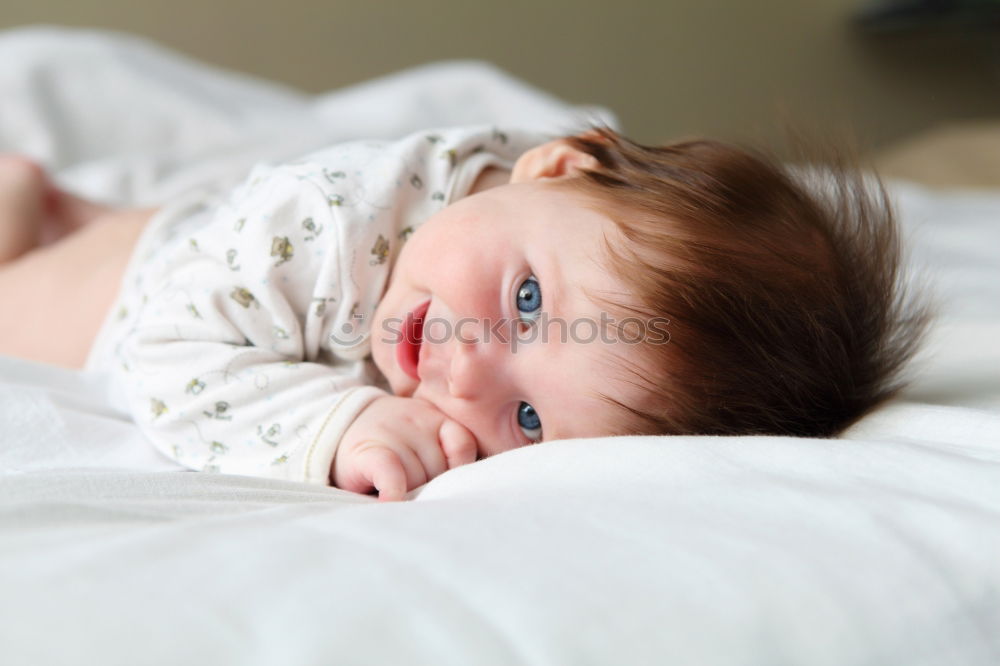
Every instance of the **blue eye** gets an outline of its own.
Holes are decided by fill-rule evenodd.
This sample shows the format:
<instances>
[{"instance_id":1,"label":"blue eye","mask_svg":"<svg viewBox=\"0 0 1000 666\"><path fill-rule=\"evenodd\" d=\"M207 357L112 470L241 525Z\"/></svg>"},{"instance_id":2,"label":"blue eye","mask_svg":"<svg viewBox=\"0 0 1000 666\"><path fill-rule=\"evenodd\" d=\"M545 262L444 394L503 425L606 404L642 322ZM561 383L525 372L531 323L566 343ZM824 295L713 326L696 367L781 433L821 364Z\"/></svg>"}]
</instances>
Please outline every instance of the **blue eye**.
<instances>
[{"instance_id":1,"label":"blue eye","mask_svg":"<svg viewBox=\"0 0 1000 666\"><path fill-rule=\"evenodd\" d=\"M541 311L542 301L542 297L539 283L535 277L531 276L522 282L517 291L516 298L516 306L521 319L533 321L538 317Z\"/></svg>"},{"instance_id":2,"label":"blue eye","mask_svg":"<svg viewBox=\"0 0 1000 666\"><path fill-rule=\"evenodd\" d=\"M534 408L529 404L522 401L519 405L517 411L517 416L518 424L522 431L529 440L536 443L542 439L542 431L540 419Z\"/></svg>"}]
</instances>

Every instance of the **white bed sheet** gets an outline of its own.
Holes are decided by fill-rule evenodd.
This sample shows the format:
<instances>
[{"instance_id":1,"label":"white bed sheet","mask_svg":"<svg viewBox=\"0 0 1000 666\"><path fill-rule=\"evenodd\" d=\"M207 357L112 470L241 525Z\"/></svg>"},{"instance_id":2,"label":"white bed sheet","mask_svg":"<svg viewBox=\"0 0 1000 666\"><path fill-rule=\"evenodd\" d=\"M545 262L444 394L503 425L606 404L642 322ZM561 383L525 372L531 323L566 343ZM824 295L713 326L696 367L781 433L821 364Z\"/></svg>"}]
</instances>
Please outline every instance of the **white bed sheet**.
<instances>
[{"instance_id":1,"label":"white bed sheet","mask_svg":"<svg viewBox=\"0 0 1000 666\"><path fill-rule=\"evenodd\" d=\"M914 248L913 269L936 283L942 314L911 390L834 440L750 437L619 438L545 443L451 471L415 492L412 503L382 504L335 489L239 477L182 472L146 445L101 376L0 357L0 658L5 666L25 664L643 664L953 664L994 666L1000 654L1000 193L936 192L901 183L893 186ZM315 98L192 62L140 41L111 34L48 28L0 34L0 149L28 151L54 168L63 184L110 201L154 203L189 184L236 177L255 158L279 159L324 142L357 136L396 136L422 126L487 121L520 123L557 131L598 110L576 110L481 63L438 64Z\"/></svg>"}]
</instances>

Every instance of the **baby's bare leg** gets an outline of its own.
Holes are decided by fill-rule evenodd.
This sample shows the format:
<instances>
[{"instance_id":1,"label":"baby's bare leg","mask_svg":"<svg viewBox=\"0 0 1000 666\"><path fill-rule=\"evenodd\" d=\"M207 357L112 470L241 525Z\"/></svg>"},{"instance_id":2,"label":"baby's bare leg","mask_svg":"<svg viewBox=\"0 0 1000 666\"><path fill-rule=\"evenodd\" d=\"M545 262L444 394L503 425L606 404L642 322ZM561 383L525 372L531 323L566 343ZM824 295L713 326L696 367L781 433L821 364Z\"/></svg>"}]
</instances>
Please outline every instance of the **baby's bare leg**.
<instances>
[{"instance_id":1,"label":"baby's bare leg","mask_svg":"<svg viewBox=\"0 0 1000 666\"><path fill-rule=\"evenodd\" d=\"M97 218L54 243L37 247L14 260L0 266L0 307L5 325L0 327L0 354L8 355L75 368L83 367L90 348L117 293L120 281L136 241L155 209L131 209L112 212Z\"/></svg>"}]
</instances>

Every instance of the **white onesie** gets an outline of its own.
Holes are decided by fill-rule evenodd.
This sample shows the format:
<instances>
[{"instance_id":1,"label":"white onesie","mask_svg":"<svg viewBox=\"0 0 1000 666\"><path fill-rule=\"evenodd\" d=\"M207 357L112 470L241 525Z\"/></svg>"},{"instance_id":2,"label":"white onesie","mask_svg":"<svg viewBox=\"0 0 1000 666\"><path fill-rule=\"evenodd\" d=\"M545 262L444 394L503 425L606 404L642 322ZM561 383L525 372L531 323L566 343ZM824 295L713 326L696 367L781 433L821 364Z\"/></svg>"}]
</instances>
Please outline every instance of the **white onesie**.
<instances>
[{"instance_id":1,"label":"white onesie","mask_svg":"<svg viewBox=\"0 0 1000 666\"><path fill-rule=\"evenodd\" d=\"M258 166L226 199L199 194L167 207L155 215L136 246L116 301L89 355L87 369L112 370L136 422L157 448L180 463L194 469L326 484L338 442L358 413L384 392L385 384L370 359L370 325L400 247L415 228L446 205L466 195L480 172L491 165L509 169L520 154L542 140L540 136L486 127L421 132L395 142L353 142L330 147L286 166Z\"/></svg>"}]
</instances>

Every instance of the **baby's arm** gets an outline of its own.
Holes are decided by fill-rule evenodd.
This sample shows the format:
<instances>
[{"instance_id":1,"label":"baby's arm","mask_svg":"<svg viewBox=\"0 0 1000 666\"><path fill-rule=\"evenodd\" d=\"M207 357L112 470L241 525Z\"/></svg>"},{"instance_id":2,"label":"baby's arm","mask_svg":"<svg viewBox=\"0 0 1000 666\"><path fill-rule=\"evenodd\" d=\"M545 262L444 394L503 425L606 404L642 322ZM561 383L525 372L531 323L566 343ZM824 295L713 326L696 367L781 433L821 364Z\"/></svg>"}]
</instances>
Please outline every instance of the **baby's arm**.
<instances>
[{"instance_id":1,"label":"baby's arm","mask_svg":"<svg viewBox=\"0 0 1000 666\"><path fill-rule=\"evenodd\" d=\"M337 487L361 493L377 490L381 500L401 500L406 492L455 467L476 461L478 444L471 432L459 423L447 417L429 402L413 398L386 396L375 399L355 420L342 437L331 471L331 481Z\"/></svg>"},{"instance_id":2,"label":"baby's arm","mask_svg":"<svg viewBox=\"0 0 1000 666\"><path fill-rule=\"evenodd\" d=\"M325 269L338 264L323 258L335 249L304 238L312 232L302 222L310 219L328 229L325 239L336 239L330 204L321 191L288 170L276 170L255 187L244 188L209 224L173 247L162 266L150 264L142 289L144 297L134 328L122 345L122 377L133 414L147 436L164 453L190 468L327 484L339 440L358 414L385 392L372 386L361 360L333 366L320 362L330 351L322 345L331 333L330 313L351 305L337 280L340 275Z\"/></svg>"}]
</instances>

